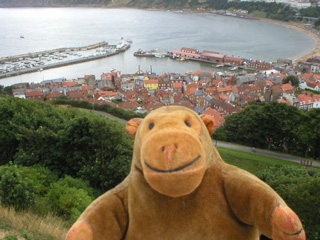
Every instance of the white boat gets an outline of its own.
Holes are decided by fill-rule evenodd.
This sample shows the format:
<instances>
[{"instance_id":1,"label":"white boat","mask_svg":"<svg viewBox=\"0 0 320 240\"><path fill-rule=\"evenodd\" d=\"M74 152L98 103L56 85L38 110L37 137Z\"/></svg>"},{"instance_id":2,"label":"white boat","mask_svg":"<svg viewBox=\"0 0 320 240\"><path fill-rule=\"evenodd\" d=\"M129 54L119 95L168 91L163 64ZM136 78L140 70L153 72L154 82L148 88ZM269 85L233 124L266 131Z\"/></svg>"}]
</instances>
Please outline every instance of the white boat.
<instances>
[{"instance_id":1,"label":"white boat","mask_svg":"<svg viewBox=\"0 0 320 240\"><path fill-rule=\"evenodd\" d=\"M158 58L163 58L165 56L162 54L158 53L154 53L154 56Z\"/></svg>"},{"instance_id":2,"label":"white boat","mask_svg":"<svg viewBox=\"0 0 320 240\"><path fill-rule=\"evenodd\" d=\"M116 69L115 68L111 68L110 71L110 72L114 72Z\"/></svg>"},{"instance_id":3,"label":"white boat","mask_svg":"<svg viewBox=\"0 0 320 240\"><path fill-rule=\"evenodd\" d=\"M130 39L127 39L128 44L129 43L130 43L134 42Z\"/></svg>"}]
</instances>

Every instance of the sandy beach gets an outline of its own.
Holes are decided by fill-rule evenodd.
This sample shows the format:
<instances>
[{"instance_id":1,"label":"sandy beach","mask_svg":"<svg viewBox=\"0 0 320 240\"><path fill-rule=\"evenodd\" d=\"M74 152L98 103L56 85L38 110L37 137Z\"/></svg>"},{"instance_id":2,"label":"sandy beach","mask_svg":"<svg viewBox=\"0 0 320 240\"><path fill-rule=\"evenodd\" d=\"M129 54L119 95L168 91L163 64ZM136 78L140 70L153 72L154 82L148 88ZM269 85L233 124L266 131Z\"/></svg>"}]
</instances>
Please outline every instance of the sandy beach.
<instances>
[{"instance_id":1,"label":"sandy beach","mask_svg":"<svg viewBox=\"0 0 320 240\"><path fill-rule=\"evenodd\" d=\"M260 20L264 21L281 25L287 27L293 28L309 35L313 37L317 42L317 44L313 51L299 58L294 60L295 65L296 64L300 61L305 61L315 55L320 56L320 36L314 33L302 25L300 24L289 22L285 22L269 19L262 19Z\"/></svg>"}]
</instances>

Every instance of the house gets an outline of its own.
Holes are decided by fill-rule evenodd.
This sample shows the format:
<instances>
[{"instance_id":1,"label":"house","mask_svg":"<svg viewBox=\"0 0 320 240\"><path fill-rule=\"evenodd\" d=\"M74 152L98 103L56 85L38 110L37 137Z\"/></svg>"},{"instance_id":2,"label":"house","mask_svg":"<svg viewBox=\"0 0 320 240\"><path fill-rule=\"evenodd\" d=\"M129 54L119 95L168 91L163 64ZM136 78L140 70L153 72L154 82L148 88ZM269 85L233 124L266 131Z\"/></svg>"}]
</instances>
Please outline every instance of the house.
<instances>
[{"instance_id":1,"label":"house","mask_svg":"<svg viewBox=\"0 0 320 240\"><path fill-rule=\"evenodd\" d=\"M141 106L135 101L131 101L129 102L124 102L118 105L119 107L126 110L131 110L136 109Z\"/></svg>"},{"instance_id":2,"label":"house","mask_svg":"<svg viewBox=\"0 0 320 240\"><path fill-rule=\"evenodd\" d=\"M282 90L284 93L291 94L293 93L293 88L291 84L289 83L285 84L282 85Z\"/></svg>"},{"instance_id":3,"label":"house","mask_svg":"<svg viewBox=\"0 0 320 240\"><path fill-rule=\"evenodd\" d=\"M299 104L298 108L303 110L307 110L308 111L312 109L314 104L313 95L312 93L304 92L304 93L297 96L298 102L299 100Z\"/></svg>"},{"instance_id":4,"label":"house","mask_svg":"<svg viewBox=\"0 0 320 240\"><path fill-rule=\"evenodd\" d=\"M68 92L67 93L67 97L71 100L84 101L85 98L87 98L88 92L86 91L70 91Z\"/></svg>"},{"instance_id":5,"label":"house","mask_svg":"<svg viewBox=\"0 0 320 240\"><path fill-rule=\"evenodd\" d=\"M37 90L33 90L33 91L26 92L25 97L27 98L25 99L30 99L40 101L44 101L44 93L41 91Z\"/></svg>"},{"instance_id":6,"label":"house","mask_svg":"<svg viewBox=\"0 0 320 240\"><path fill-rule=\"evenodd\" d=\"M209 95L208 95L204 97L204 102L203 107L204 109L208 108L211 104L211 102L213 98L214 97L212 97Z\"/></svg>"},{"instance_id":7,"label":"house","mask_svg":"<svg viewBox=\"0 0 320 240\"><path fill-rule=\"evenodd\" d=\"M241 110L240 108L236 107L229 103L221 101L222 100L212 99L211 104L211 108L215 109L217 111L222 115L224 116L227 115L237 112L240 112Z\"/></svg>"},{"instance_id":8,"label":"house","mask_svg":"<svg viewBox=\"0 0 320 240\"><path fill-rule=\"evenodd\" d=\"M182 83L178 82L177 83L173 83L173 87L172 88L174 93L182 93Z\"/></svg>"},{"instance_id":9,"label":"house","mask_svg":"<svg viewBox=\"0 0 320 240\"><path fill-rule=\"evenodd\" d=\"M193 92L189 97L191 103L197 106L201 106L201 108L204 104L204 98L206 95L206 93L202 90L197 90Z\"/></svg>"},{"instance_id":10,"label":"house","mask_svg":"<svg viewBox=\"0 0 320 240\"><path fill-rule=\"evenodd\" d=\"M242 66L244 63L244 59L240 58L232 57L225 56L224 61L224 63L229 63L227 64L238 66Z\"/></svg>"},{"instance_id":11,"label":"house","mask_svg":"<svg viewBox=\"0 0 320 240\"><path fill-rule=\"evenodd\" d=\"M164 104L158 101L151 101L153 102L149 102L145 104L144 108L149 111L151 111L161 107L165 105Z\"/></svg>"},{"instance_id":12,"label":"house","mask_svg":"<svg viewBox=\"0 0 320 240\"><path fill-rule=\"evenodd\" d=\"M121 72L119 71L115 72L107 73L103 73L101 76L101 80L103 84L107 87L112 88L114 87L114 85L116 78L120 78L121 74Z\"/></svg>"},{"instance_id":13,"label":"house","mask_svg":"<svg viewBox=\"0 0 320 240\"><path fill-rule=\"evenodd\" d=\"M173 50L173 51L170 52L170 56L173 58L180 58L195 59L200 59L202 55L194 53L190 53L186 52Z\"/></svg>"},{"instance_id":14,"label":"house","mask_svg":"<svg viewBox=\"0 0 320 240\"><path fill-rule=\"evenodd\" d=\"M168 91L163 89L160 89L156 91L155 96L159 98L160 99L169 99L169 93Z\"/></svg>"},{"instance_id":15,"label":"house","mask_svg":"<svg viewBox=\"0 0 320 240\"><path fill-rule=\"evenodd\" d=\"M181 52L182 52L188 53L199 54L199 50L198 49L188 48L183 47L181 50Z\"/></svg>"},{"instance_id":16,"label":"house","mask_svg":"<svg viewBox=\"0 0 320 240\"><path fill-rule=\"evenodd\" d=\"M218 52L204 51L203 51L201 55L201 59L207 61L209 61L215 63L224 63L224 61L225 55L222 54Z\"/></svg>"},{"instance_id":17,"label":"house","mask_svg":"<svg viewBox=\"0 0 320 240\"><path fill-rule=\"evenodd\" d=\"M75 87L76 85L76 83L72 81L64 81L62 85L64 86L62 87Z\"/></svg>"},{"instance_id":18,"label":"house","mask_svg":"<svg viewBox=\"0 0 320 240\"><path fill-rule=\"evenodd\" d=\"M254 84L256 81L256 76L254 75L248 75L244 76L240 76L236 78L236 85L239 86L246 84Z\"/></svg>"},{"instance_id":19,"label":"house","mask_svg":"<svg viewBox=\"0 0 320 240\"><path fill-rule=\"evenodd\" d=\"M203 113L204 115L208 115L212 117L213 117L215 124L216 127L219 127L223 125L225 121L223 116L217 111L216 110L211 108L211 107L207 108Z\"/></svg>"},{"instance_id":20,"label":"house","mask_svg":"<svg viewBox=\"0 0 320 240\"><path fill-rule=\"evenodd\" d=\"M50 92L46 97L47 101L50 102L56 100L58 97L63 96L64 96L64 94L59 92Z\"/></svg>"},{"instance_id":21,"label":"house","mask_svg":"<svg viewBox=\"0 0 320 240\"><path fill-rule=\"evenodd\" d=\"M26 99L26 97L25 90L23 89L13 89L13 96L19 98Z\"/></svg>"},{"instance_id":22,"label":"house","mask_svg":"<svg viewBox=\"0 0 320 240\"><path fill-rule=\"evenodd\" d=\"M248 62L247 63L246 67L249 68L261 70L269 70L273 68L273 65L271 63L259 61L252 61L252 60Z\"/></svg>"},{"instance_id":23,"label":"house","mask_svg":"<svg viewBox=\"0 0 320 240\"><path fill-rule=\"evenodd\" d=\"M148 89L150 92L150 90L153 91L158 89L158 80L145 80L144 83L144 87Z\"/></svg>"},{"instance_id":24,"label":"house","mask_svg":"<svg viewBox=\"0 0 320 240\"><path fill-rule=\"evenodd\" d=\"M170 76L166 74L165 74L159 78L158 81L158 88L161 89L165 89L163 90L170 89L172 87L170 79Z\"/></svg>"}]
</instances>

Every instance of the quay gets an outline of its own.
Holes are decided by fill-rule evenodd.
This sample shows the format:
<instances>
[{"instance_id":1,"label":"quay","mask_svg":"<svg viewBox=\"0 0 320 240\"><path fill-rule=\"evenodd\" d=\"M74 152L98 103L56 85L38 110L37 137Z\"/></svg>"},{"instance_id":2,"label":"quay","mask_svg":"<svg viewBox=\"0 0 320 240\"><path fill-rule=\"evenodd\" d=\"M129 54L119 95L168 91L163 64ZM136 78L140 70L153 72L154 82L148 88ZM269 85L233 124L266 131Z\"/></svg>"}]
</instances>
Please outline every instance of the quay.
<instances>
[{"instance_id":1,"label":"quay","mask_svg":"<svg viewBox=\"0 0 320 240\"><path fill-rule=\"evenodd\" d=\"M0 79L35 72L53 68L55 68L91 61L113 56L125 51L130 48L130 44L110 45L104 41L99 43L79 48L63 48L33 53L24 54L20 55L3 58L0 59L0 63L14 62L26 60L33 58L44 56L47 54L51 54L59 52L60 53L68 51L70 52L81 51L88 51L97 48L108 47L109 51L102 53L98 50L100 53L95 55L91 55L74 59L64 61L60 61L53 63L46 64L34 66L29 68L19 69L12 71L4 73L0 73Z\"/></svg>"},{"instance_id":2,"label":"quay","mask_svg":"<svg viewBox=\"0 0 320 240\"><path fill-rule=\"evenodd\" d=\"M144 51L140 49L134 53L134 56L139 57L169 57L176 60L181 61L193 61L210 64L214 67L221 66L225 66L232 67L231 71L235 71L239 68L245 70L252 71L263 70L263 71L272 69L274 68L274 64L270 62L256 60L246 59L240 57L228 56L219 52L209 51L206 50L201 52L197 49L183 47L180 51L173 50L164 54L159 51L155 50L148 51Z\"/></svg>"},{"instance_id":3,"label":"quay","mask_svg":"<svg viewBox=\"0 0 320 240\"><path fill-rule=\"evenodd\" d=\"M50 50L42 51L31 53L22 54L13 56L4 57L0 57L0 64L2 64L6 62L14 62L22 60L25 60L29 58L39 57L43 56L47 54L60 53L68 51L72 51L91 50L97 48L109 46L112 46L108 44L109 43L103 41L98 43L82 47L75 47L65 48L61 48Z\"/></svg>"}]
</instances>

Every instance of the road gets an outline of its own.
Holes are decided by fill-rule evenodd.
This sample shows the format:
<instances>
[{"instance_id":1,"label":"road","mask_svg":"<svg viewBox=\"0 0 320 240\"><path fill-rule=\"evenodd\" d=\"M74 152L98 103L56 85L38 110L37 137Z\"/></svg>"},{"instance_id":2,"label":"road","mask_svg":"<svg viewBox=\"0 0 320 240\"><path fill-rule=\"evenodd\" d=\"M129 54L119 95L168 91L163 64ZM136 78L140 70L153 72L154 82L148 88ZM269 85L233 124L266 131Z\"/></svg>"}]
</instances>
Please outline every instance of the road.
<instances>
[{"instance_id":1,"label":"road","mask_svg":"<svg viewBox=\"0 0 320 240\"><path fill-rule=\"evenodd\" d=\"M300 160L305 160L305 161L309 160L299 157L279 153L266 150L258 149L254 149L256 150L256 154L261 155L277 158L284 160L300 163ZM252 148L250 147L223 142L213 140L213 144L218 147L222 147L252 153ZM124 120L116 117L104 112L95 111L91 111L96 113L107 117L111 119L116 120L124 124L128 122ZM312 164L313 167L320 167L320 162L316 161L313 161Z\"/></svg>"}]
</instances>

